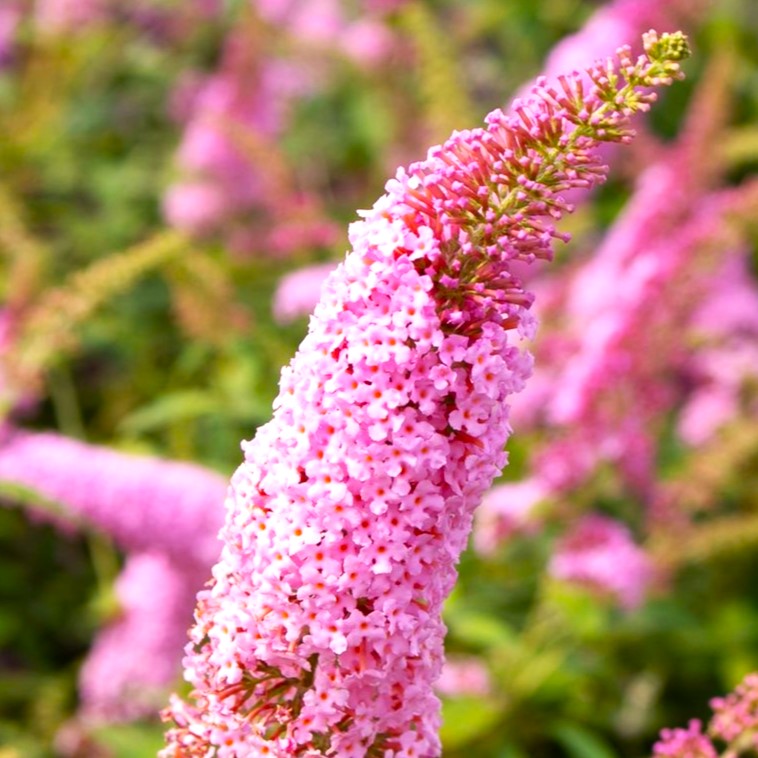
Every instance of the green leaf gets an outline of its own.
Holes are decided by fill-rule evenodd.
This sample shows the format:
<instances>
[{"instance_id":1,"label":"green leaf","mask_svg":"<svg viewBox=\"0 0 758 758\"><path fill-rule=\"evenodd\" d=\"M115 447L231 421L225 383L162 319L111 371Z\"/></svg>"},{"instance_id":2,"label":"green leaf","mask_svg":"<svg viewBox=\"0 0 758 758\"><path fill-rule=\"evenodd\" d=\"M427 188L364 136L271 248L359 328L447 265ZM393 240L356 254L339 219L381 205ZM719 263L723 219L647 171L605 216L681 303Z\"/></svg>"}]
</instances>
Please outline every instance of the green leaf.
<instances>
[{"instance_id":1,"label":"green leaf","mask_svg":"<svg viewBox=\"0 0 758 758\"><path fill-rule=\"evenodd\" d=\"M220 403L218 399L207 392L196 390L176 391L159 397L154 402L142 407L125 417L121 423L121 430L129 434L136 434L167 427L176 422L195 419L202 416L220 412Z\"/></svg>"},{"instance_id":2,"label":"green leaf","mask_svg":"<svg viewBox=\"0 0 758 758\"><path fill-rule=\"evenodd\" d=\"M578 724L562 723L552 729L552 734L558 743L562 745L571 758L617 758L615 752L598 736Z\"/></svg>"},{"instance_id":3,"label":"green leaf","mask_svg":"<svg viewBox=\"0 0 758 758\"><path fill-rule=\"evenodd\" d=\"M449 607L445 617L451 634L457 641L470 645L485 648L490 648L513 642L515 638L513 631L507 624L493 616L478 612L474 612L461 606L456 607Z\"/></svg>"},{"instance_id":4,"label":"green leaf","mask_svg":"<svg viewBox=\"0 0 758 758\"><path fill-rule=\"evenodd\" d=\"M497 755L497 758L528 758L528 756L523 749L514 743L509 742L505 744Z\"/></svg>"},{"instance_id":5,"label":"green leaf","mask_svg":"<svg viewBox=\"0 0 758 758\"><path fill-rule=\"evenodd\" d=\"M95 731L93 736L106 747L113 751L113 758L143 758L150 755L154 755L164 746L164 728L158 724L131 724L127 725L109 726Z\"/></svg>"},{"instance_id":6,"label":"green leaf","mask_svg":"<svg viewBox=\"0 0 758 758\"><path fill-rule=\"evenodd\" d=\"M494 727L501 717L501 708L491 700L485 700L473 697L461 697L443 700L442 709L443 724L441 730L441 739L446 749L455 749L484 735Z\"/></svg>"},{"instance_id":7,"label":"green leaf","mask_svg":"<svg viewBox=\"0 0 758 758\"><path fill-rule=\"evenodd\" d=\"M59 520L70 523L75 526L80 526L82 522L77 516L69 512L63 505L45 497L32 488L10 481L0 480L0 498L21 506L49 514Z\"/></svg>"}]
</instances>

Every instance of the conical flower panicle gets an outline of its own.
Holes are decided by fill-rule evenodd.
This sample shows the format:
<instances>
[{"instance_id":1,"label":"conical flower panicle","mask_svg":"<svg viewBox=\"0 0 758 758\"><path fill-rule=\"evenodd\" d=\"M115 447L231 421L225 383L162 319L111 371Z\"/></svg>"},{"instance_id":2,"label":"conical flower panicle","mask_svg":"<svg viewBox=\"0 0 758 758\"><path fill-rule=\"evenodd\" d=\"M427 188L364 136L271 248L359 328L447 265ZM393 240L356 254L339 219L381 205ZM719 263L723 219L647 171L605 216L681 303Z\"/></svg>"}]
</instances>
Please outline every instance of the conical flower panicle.
<instances>
[{"instance_id":1,"label":"conical flower panicle","mask_svg":"<svg viewBox=\"0 0 758 758\"><path fill-rule=\"evenodd\" d=\"M439 703L431 688L443 661L442 603L454 585L456 563L470 532L473 510L506 462L509 396L521 389L531 370L531 358L514 343L510 330L530 331L530 296L509 271L510 261L550 257L555 220L567 209L557 193L599 181L604 173L590 152L599 141L629 139L628 116L653 100L647 87L677 78L684 37L649 34L645 41L650 54L632 62L622 49L617 66L596 66L590 73L595 88L586 92L578 75L565 76L555 88L541 82L531 98L516 105L515 115L491 114L484 129L458 133L387 184L387 193L350 230L351 253L327 281L301 348L282 374L273 416L244 447L245 459L231 481L222 557L215 568L212 586L201 593L185 661L186 677L194 685L193 705L176 699L165 715L175 721L162 756L311 756L432 758L439 755Z\"/></svg>"}]
</instances>

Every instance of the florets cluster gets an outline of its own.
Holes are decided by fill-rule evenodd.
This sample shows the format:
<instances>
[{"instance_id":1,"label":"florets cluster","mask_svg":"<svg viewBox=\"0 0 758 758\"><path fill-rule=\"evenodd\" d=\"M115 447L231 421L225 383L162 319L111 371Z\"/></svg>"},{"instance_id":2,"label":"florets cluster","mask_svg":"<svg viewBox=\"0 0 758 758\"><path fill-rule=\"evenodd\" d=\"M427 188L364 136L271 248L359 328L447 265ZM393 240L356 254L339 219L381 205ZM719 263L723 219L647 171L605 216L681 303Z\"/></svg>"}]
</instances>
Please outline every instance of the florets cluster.
<instances>
[{"instance_id":1,"label":"florets cluster","mask_svg":"<svg viewBox=\"0 0 758 758\"><path fill-rule=\"evenodd\" d=\"M713 715L705 733L700 721L692 720L687 728L665 729L661 732L661 739L654 747L654 758L718 758L719 754L727 758L736 758L743 755L754 755L758 747L758 673L751 673L746 676L733 692L725 696L712 699L710 703ZM716 748L714 742L725 744L726 749L720 753Z\"/></svg>"},{"instance_id":2,"label":"florets cluster","mask_svg":"<svg viewBox=\"0 0 758 758\"><path fill-rule=\"evenodd\" d=\"M507 397L521 389L531 370L531 359L514 340L513 330L531 333L530 296L509 269L510 261L550 257L555 221L566 208L558 193L597 182L604 174L590 152L602 140L627 141L629 115L652 101L646 87L675 77L682 38L650 35L646 42L657 57L633 60L622 49L618 68L599 64L588 73L595 85L587 92L579 76L562 77L556 89L541 83L529 100L515 104L516 115L490 114L487 128L458 133L387 184L387 192L350 230L351 253L327 281L304 342L282 376L273 417L245 447L245 461L232 478L221 561L215 566L213 586L200 594L185 675L196 688L194 706L175 701L168 715L176 722L163 756L410 756L429 758L439 755L439 704L431 688L444 660L441 605L455 582L455 565L469 535L473 511L507 460L503 448L509 434Z\"/></svg>"},{"instance_id":3,"label":"florets cluster","mask_svg":"<svg viewBox=\"0 0 758 758\"><path fill-rule=\"evenodd\" d=\"M635 544L628 528L620 522L598 514L589 514L582 519L559 541L549 566L550 574L560 580L586 587L598 593L612 597L624 608L632 609L640 605L654 576L652 561L640 547Z\"/></svg>"},{"instance_id":4,"label":"florets cluster","mask_svg":"<svg viewBox=\"0 0 758 758\"><path fill-rule=\"evenodd\" d=\"M133 720L154 712L165 697L166 689L176 680L181 649L186 637L186 626L190 620L196 587L208 577L200 571L190 572L184 567L179 567L161 552L143 552L128 556L123 570L115 583L115 598L118 604L117 615L98 633L79 673L80 717L89 722Z\"/></svg>"}]
</instances>

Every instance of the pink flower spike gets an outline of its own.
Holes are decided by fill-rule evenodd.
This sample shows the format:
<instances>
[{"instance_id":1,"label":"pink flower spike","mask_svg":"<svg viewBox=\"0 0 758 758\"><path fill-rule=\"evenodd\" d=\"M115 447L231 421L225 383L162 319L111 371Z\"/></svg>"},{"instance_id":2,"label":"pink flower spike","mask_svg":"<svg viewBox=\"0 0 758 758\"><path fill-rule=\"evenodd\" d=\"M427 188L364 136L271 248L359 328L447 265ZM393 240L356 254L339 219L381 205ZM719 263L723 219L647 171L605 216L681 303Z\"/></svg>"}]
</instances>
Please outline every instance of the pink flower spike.
<instances>
[{"instance_id":1,"label":"pink flower spike","mask_svg":"<svg viewBox=\"0 0 758 758\"><path fill-rule=\"evenodd\" d=\"M701 721L691 720L687 729L662 729L659 742L655 743L653 758L719 758L719 754L725 758L752 754L758 746L758 673L749 673L731 694L712 699L710 703L713 713L707 731L708 736L703 733ZM717 752L709 736L724 744L726 749L721 753Z\"/></svg>"},{"instance_id":2,"label":"pink flower spike","mask_svg":"<svg viewBox=\"0 0 758 758\"><path fill-rule=\"evenodd\" d=\"M586 586L602 594L610 594L623 607L630 610L640 605L653 577L652 561L632 540L629 530L623 525L607 517L596 515L589 515L579 522L559 543L549 565L549 572L557 579Z\"/></svg>"},{"instance_id":3,"label":"pink flower spike","mask_svg":"<svg viewBox=\"0 0 758 758\"><path fill-rule=\"evenodd\" d=\"M138 553L128 558L124 569L116 582L115 591L119 607L118 615L99 632L80 671L81 717L88 722L108 722L130 720L153 713L179 675L182 647L191 618L195 594L207 577L202 569L191 572L175 565L162 553Z\"/></svg>"},{"instance_id":4,"label":"pink flower spike","mask_svg":"<svg viewBox=\"0 0 758 758\"><path fill-rule=\"evenodd\" d=\"M474 510L506 462L509 397L524 386L532 361L520 350L519 333L531 332L530 297L510 270L512 260L551 259L563 190L597 183L604 175L592 152L601 140L624 141L629 137L628 116L647 104L650 84L679 77L678 61L688 53L684 36L649 33L644 40L649 54L626 68L620 90L592 70L596 86L578 98L578 77L565 79L569 96L538 87L513 116L495 110L483 128L457 133L386 184L386 193L349 228L352 250L325 283L306 336L291 363L283 369L272 419L244 446L245 460L231 479L221 557L208 590L201 591L185 660L185 676L194 688L189 705L175 699L164 716L173 721L162 756L381 756L385 758L436 758L440 753L440 704L432 689L443 663L442 605L455 583L457 561L469 537Z\"/></svg>"},{"instance_id":5,"label":"pink flower spike","mask_svg":"<svg viewBox=\"0 0 758 758\"><path fill-rule=\"evenodd\" d=\"M664 729L661 733L661 740L654 745L653 758L718 758L719 754L710 740L702 731L701 721L691 720L687 729Z\"/></svg>"},{"instance_id":6,"label":"pink flower spike","mask_svg":"<svg viewBox=\"0 0 758 758\"><path fill-rule=\"evenodd\" d=\"M733 743L745 734L753 733L753 744L756 745L755 733L758 729L758 673L751 673L739 684L735 691L724 697L714 698L710 704L714 714L709 727L709 732L714 736L728 743Z\"/></svg>"},{"instance_id":7,"label":"pink flower spike","mask_svg":"<svg viewBox=\"0 0 758 758\"><path fill-rule=\"evenodd\" d=\"M106 532L125 552L162 551L180 565L201 566L208 570L217 558L221 547L217 534L223 518L223 504L226 486L221 476L198 465L125 454L100 446L90 445L58 434L7 430L0 440L0 481L28 487L39 495L61 506L64 513L60 518L40 510L40 516L53 521L64 521L67 516Z\"/></svg>"}]
</instances>

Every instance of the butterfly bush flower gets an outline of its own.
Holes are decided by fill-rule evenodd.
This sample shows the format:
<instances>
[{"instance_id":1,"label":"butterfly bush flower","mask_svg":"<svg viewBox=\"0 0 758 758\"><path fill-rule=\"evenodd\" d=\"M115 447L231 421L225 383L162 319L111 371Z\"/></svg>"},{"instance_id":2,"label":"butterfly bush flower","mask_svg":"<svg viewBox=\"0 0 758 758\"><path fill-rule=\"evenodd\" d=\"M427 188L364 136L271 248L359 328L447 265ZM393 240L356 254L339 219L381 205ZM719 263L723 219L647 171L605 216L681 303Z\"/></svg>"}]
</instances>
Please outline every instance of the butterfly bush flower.
<instances>
[{"instance_id":1,"label":"butterfly bush flower","mask_svg":"<svg viewBox=\"0 0 758 758\"><path fill-rule=\"evenodd\" d=\"M653 758L736 758L740 756L754 755L758 747L758 673L751 673L746 676L733 692L725 696L712 699L710 703L713 714L705 734L700 720L692 720L687 728L665 729L661 731L660 739L654 746ZM714 744L722 744L726 746L723 752L717 750Z\"/></svg>"},{"instance_id":2,"label":"butterfly bush flower","mask_svg":"<svg viewBox=\"0 0 758 758\"><path fill-rule=\"evenodd\" d=\"M100 630L81 668L79 677L80 713L83 720L90 722L108 722L130 720L154 713L179 674L181 654L191 620L195 594L207 578L206 570L187 571L159 551L131 554L114 586L118 609L116 616Z\"/></svg>"},{"instance_id":3,"label":"butterfly bush flower","mask_svg":"<svg viewBox=\"0 0 758 758\"><path fill-rule=\"evenodd\" d=\"M646 55L634 60L626 47L618 51L618 62L600 62L589 71L592 87L570 74L553 85L541 81L528 100L516 102L511 116L499 110L488 115L486 128L459 132L388 182L385 195L350 228L351 253L326 282L303 344L282 374L272 420L244 445L245 459L230 483L221 559L214 569L212 586L200 593L185 664L185 674L195 690L188 703L175 698L165 716L175 721L162 756L368 756L439 757L439 703L431 688L442 667L444 630L440 607L456 581L455 565L470 533L473 510L507 461L503 446L509 434L508 397L521 389L531 370L531 357L519 348L518 336L531 334L534 322L528 311L532 298L510 271L511 262L551 258L556 220L568 209L560 194L574 187L590 187L605 176L592 151L602 141L630 141L629 116L655 99L649 88L679 78L679 61L687 52L682 34L645 37Z\"/></svg>"},{"instance_id":4,"label":"butterfly bush flower","mask_svg":"<svg viewBox=\"0 0 758 758\"><path fill-rule=\"evenodd\" d=\"M688 728L665 729L661 733L661 740L654 745L654 758L719 758L719 754L708 736L702 732L702 723L695 719L689 722Z\"/></svg>"},{"instance_id":5,"label":"butterfly bush flower","mask_svg":"<svg viewBox=\"0 0 758 758\"><path fill-rule=\"evenodd\" d=\"M304 267L286 275L280 280L274 295L272 310L275 318L280 324L289 323L300 317L309 315L319 302L322 285L336 267L337 263L322 263Z\"/></svg>"},{"instance_id":6,"label":"butterfly bush flower","mask_svg":"<svg viewBox=\"0 0 758 758\"><path fill-rule=\"evenodd\" d=\"M322 214L316 196L296 190L296 182L275 143L284 128L292 102L309 88L310 72L302 65L273 56L262 56L262 32L250 18L226 39L219 69L201 82L195 81L189 93L185 81L179 88L174 104L187 122L177 156L179 179L168 188L163 201L164 215L173 226L192 235L226 234L229 246L237 252L248 253L252 251L286 255L304 247L329 245L335 240L335 227ZM261 223L261 215L274 221Z\"/></svg>"},{"instance_id":7,"label":"butterfly bush flower","mask_svg":"<svg viewBox=\"0 0 758 758\"><path fill-rule=\"evenodd\" d=\"M601 4L577 32L564 38L552 49L545 62L542 73L550 79L566 71L584 69L595 60L611 55L616 48L630 40L638 39L645 30L652 28L663 30L686 29L704 14L712 0L670 0L663 2L656 0L613 0ZM600 149L599 153L605 163L613 163L616 153L616 146L607 142ZM584 193L575 191L567 194L567 201L579 204ZM533 273L539 275L541 268L535 268ZM526 92L526 87L519 94Z\"/></svg>"},{"instance_id":8,"label":"butterfly bush flower","mask_svg":"<svg viewBox=\"0 0 758 758\"><path fill-rule=\"evenodd\" d=\"M707 0L678 0L664 4L658 0L616 0L598 9L578 32L565 38L552 51L545 64L543 75L550 79L573 69L583 69L597 59L609 55L627 40L637 38L648 28L675 28L698 17L708 5ZM283 324L298 317L310 314L318 301L320 283L317 276L323 272L324 279L329 271L327 266L311 266L295 272L282 280L275 296L274 317ZM272 20L276 19L281 23L293 10L294 4L288 0L257 0L259 11ZM519 267L519 273L531 279L531 274L536 273L538 267ZM603 158L608 160L611 144L605 144ZM215 197L202 207L210 213ZM571 201L580 201L581 192L572 193ZM528 94L528 86L521 91L522 96ZM335 16L334 30L339 26ZM385 10L394 10L395 3Z\"/></svg>"},{"instance_id":9,"label":"butterfly bush flower","mask_svg":"<svg viewBox=\"0 0 758 758\"><path fill-rule=\"evenodd\" d=\"M681 412L678 423L678 432L683 441L692 446L701 445L711 439L723 425L742 413L753 417L757 410L755 400L749 408L742 407L746 402L744 389L748 383L758 382L758 283L749 271L749 252L742 248L737 248L729 253L712 278L712 282L693 315L692 324L693 335L701 347L688 359L685 372L686 379L694 388Z\"/></svg>"},{"instance_id":10,"label":"butterfly bush flower","mask_svg":"<svg viewBox=\"0 0 758 758\"><path fill-rule=\"evenodd\" d=\"M734 691L725 697L714 698L710 704L714 714L711 720L709 732L726 743L732 744L741 739L745 748L758 749L758 673L753 673L748 675Z\"/></svg>"},{"instance_id":11,"label":"butterfly bush flower","mask_svg":"<svg viewBox=\"0 0 758 758\"><path fill-rule=\"evenodd\" d=\"M126 552L161 551L181 565L202 566L208 571L217 558L221 548L216 534L223 519L223 502L227 486L221 476L195 464L169 461L151 457L124 454L104 447L87 444L58 434L6 429L0 439L0 481L25 487L63 507L63 521L68 516L100 529L111 537Z\"/></svg>"},{"instance_id":12,"label":"butterfly bush flower","mask_svg":"<svg viewBox=\"0 0 758 758\"><path fill-rule=\"evenodd\" d=\"M128 720L152 713L180 672L182 649L191 620L195 594L208 578L221 548L217 536L223 517L223 503L227 485L221 476L196 465L122 453L50 433L29 432L5 427L0 438L0 483L26 487L60 507L54 512L31 505L33 515L69 531L75 522L104 530L129 557L114 589L121 611L98 634L80 672L81 711L85 720Z\"/></svg>"},{"instance_id":13,"label":"butterfly bush flower","mask_svg":"<svg viewBox=\"0 0 758 758\"><path fill-rule=\"evenodd\" d=\"M551 559L548 570L552 576L566 582L585 586L599 593L613 597L623 608L632 609L640 605L653 577L652 561L642 549L635 544L627 527L612 519L603 516L592 514L579 521L559 542Z\"/></svg>"},{"instance_id":14,"label":"butterfly bush flower","mask_svg":"<svg viewBox=\"0 0 758 758\"><path fill-rule=\"evenodd\" d=\"M474 543L477 549L484 554L493 552L512 536L537 531L539 520L535 512L541 502L549 495L549 491L541 481L534 479L527 479L519 482L509 482L495 486L485 495L476 513L476 528L474 534Z\"/></svg>"}]
</instances>

